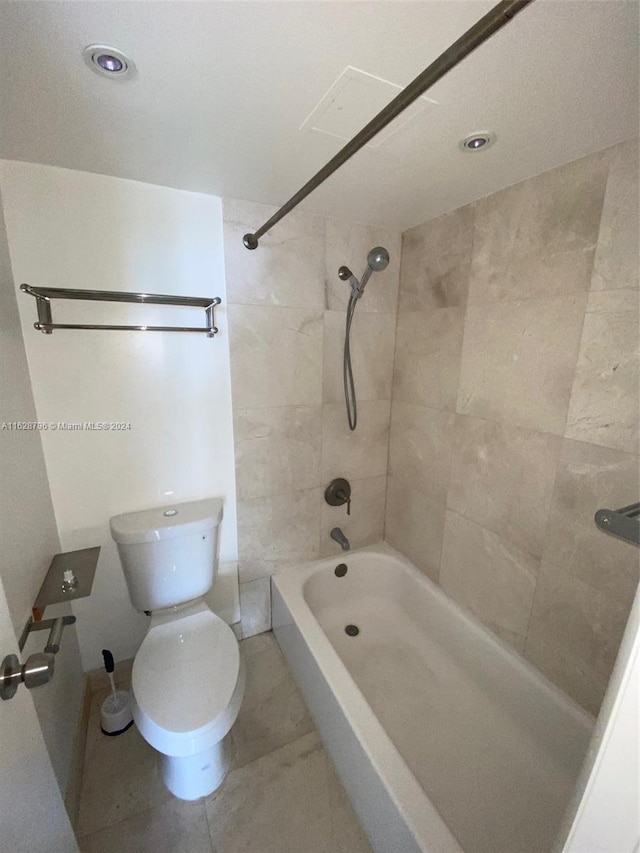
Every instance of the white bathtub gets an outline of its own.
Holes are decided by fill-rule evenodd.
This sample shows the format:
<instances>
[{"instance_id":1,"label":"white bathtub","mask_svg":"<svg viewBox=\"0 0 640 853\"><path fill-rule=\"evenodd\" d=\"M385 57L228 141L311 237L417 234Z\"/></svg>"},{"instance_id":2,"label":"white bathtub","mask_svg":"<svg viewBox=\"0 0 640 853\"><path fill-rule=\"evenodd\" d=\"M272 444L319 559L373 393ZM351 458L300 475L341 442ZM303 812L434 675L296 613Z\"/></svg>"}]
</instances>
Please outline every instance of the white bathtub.
<instances>
[{"instance_id":1,"label":"white bathtub","mask_svg":"<svg viewBox=\"0 0 640 853\"><path fill-rule=\"evenodd\" d=\"M448 597L399 553L384 544L283 571L272 578L274 633L299 685L352 804L376 853L413 853L417 851L481 853L547 853L552 847L590 740L594 720ZM337 577L334 570L340 562L348 565L346 576ZM358 636L347 636L345 626L358 626Z\"/></svg>"}]
</instances>

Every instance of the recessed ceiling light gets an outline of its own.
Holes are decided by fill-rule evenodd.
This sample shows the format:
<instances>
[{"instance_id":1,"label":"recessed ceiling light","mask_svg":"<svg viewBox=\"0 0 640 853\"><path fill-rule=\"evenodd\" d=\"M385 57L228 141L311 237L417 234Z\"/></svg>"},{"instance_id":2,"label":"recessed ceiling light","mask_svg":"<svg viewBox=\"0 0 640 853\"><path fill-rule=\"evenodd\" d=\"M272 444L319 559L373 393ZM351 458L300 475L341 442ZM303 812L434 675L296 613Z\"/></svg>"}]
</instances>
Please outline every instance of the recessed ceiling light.
<instances>
[{"instance_id":1,"label":"recessed ceiling light","mask_svg":"<svg viewBox=\"0 0 640 853\"><path fill-rule=\"evenodd\" d=\"M464 151L473 152L487 149L492 146L496 139L495 135L489 132L477 132L467 136L459 142L459 147Z\"/></svg>"},{"instance_id":2,"label":"recessed ceiling light","mask_svg":"<svg viewBox=\"0 0 640 853\"><path fill-rule=\"evenodd\" d=\"M95 72L111 78L121 78L125 76L131 76L135 71L135 65L131 59L126 56L123 52L112 46L97 44L93 44L86 47L83 52L84 61Z\"/></svg>"}]
</instances>

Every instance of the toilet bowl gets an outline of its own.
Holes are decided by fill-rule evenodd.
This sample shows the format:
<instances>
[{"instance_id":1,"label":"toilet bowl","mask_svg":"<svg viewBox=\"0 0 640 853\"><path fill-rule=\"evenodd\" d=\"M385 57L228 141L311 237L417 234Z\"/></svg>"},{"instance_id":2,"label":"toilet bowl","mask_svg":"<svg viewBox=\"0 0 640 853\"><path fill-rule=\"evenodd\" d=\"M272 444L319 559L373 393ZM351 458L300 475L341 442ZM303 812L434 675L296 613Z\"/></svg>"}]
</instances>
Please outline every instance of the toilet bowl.
<instances>
[{"instance_id":1,"label":"toilet bowl","mask_svg":"<svg viewBox=\"0 0 640 853\"><path fill-rule=\"evenodd\" d=\"M163 778L168 789L180 799L193 800L209 795L221 785L230 764L230 730L239 712L244 692L245 674L237 640L231 628L208 608L202 597L214 583L217 567L218 528L222 517L222 502L218 499L209 499L114 516L110 521L112 537L116 541L131 601L136 609L152 613L149 629L134 659L131 690L134 721L145 740L163 756Z\"/></svg>"},{"instance_id":2,"label":"toilet bowl","mask_svg":"<svg viewBox=\"0 0 640 853\"><path fill-rule=\"evenodd\" d=\"M244 666L233 630L201 601L184 607L153 613L149 630L134 660L132 676L133 713L135 722L144 739L163 755L163 777L168 790L183 800L194 800L212 793L220 786L228 769L231 755L229 733L240 709L245 685Z\"/></svg>"}]
</instances>

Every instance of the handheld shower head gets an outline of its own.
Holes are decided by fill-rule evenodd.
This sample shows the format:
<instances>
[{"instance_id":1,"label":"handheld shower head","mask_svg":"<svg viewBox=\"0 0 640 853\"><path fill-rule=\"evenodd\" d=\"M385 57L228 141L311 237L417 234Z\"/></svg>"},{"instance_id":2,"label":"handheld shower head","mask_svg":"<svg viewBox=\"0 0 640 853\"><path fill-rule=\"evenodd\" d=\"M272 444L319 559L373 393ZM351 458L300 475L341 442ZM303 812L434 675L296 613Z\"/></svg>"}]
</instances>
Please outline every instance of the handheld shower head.
<instances>
[{"instance_id":1,"label":"handheld shower head","mask_svg":"<svg viewBox=\"0 0 640 853\"><path fill-rule=\"evenodd\" d=\"M378 246L371 249L367 256L367 265L361 279L359 287L360 294L361 296L365 286L372 273L384 270L387 266L389 262L389 252L383 247Z\"/></svg>"},{"instance_id":2,"label":"handheld shower head","mask_svg":"<svg viewBox=\"0 0 640 853\"><path fill-rule=\"evenodd\" d=\"M357 300L361 297L365 286L373 272L384 270L388 266L390 258L388 251L383 247L377 246L370 250L367 256L367 265L359 282L350 269L346 266L341 266L338 271L338 277L343 281L348 281L351 287L352 297Z\"/></svg>"},{"instance_id":3,"label":"handheld shower head","mask_svg":"<svg viewBox=\"0 0 640 853\"><path fill-rule=\"evenodd\" d=\"M378 246L373 248L368 254L367 259L367 266L373 271L379 271L383 270L388 266L390 258L388 251L383 247Z\"/></svg>"},{"instance_id":4,"label":"handheld shower head","mask_svg":"<svg viewBox=\"0 0 640 853\"><path fill-rule=\"evenodd\" d=\"M362 296L366 284L373 272L382 271L388 266L390 258L388 251L383 247L377 246L370 250L367 256L367 265L359 282L348 267L342 265L338 271L339 279L350 282L351 292L346 313L346 322L343 364L343 378L348 424L351 431L355 430L357 423L357 406L355 386L351 361L350 338L351 325L357 302Z\"/></svg>"}]
</instances>

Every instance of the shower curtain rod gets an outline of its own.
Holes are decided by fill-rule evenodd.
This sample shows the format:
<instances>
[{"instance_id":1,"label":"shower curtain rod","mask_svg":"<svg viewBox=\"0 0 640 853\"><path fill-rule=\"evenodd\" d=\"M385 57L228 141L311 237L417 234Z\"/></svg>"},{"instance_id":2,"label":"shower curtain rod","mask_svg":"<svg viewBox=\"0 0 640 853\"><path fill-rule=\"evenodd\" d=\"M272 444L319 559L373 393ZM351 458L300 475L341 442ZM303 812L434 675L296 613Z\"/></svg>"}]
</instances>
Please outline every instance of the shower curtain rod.
<instances>
[{"instance_id":1,"label":"shower curtain rod","mask_svg":"<svg viewBox=\"0 0 640 853\"><path fill-rule=\"evenodd\" d=\"M243 243L246 248L252 250L258 247L259 239L350 158L412 103L475 49L487 40L534 0L502 0L446 50L391 101L377 115L269 219L253 233L244 234Z\"/></svg>"}]
</instances>

